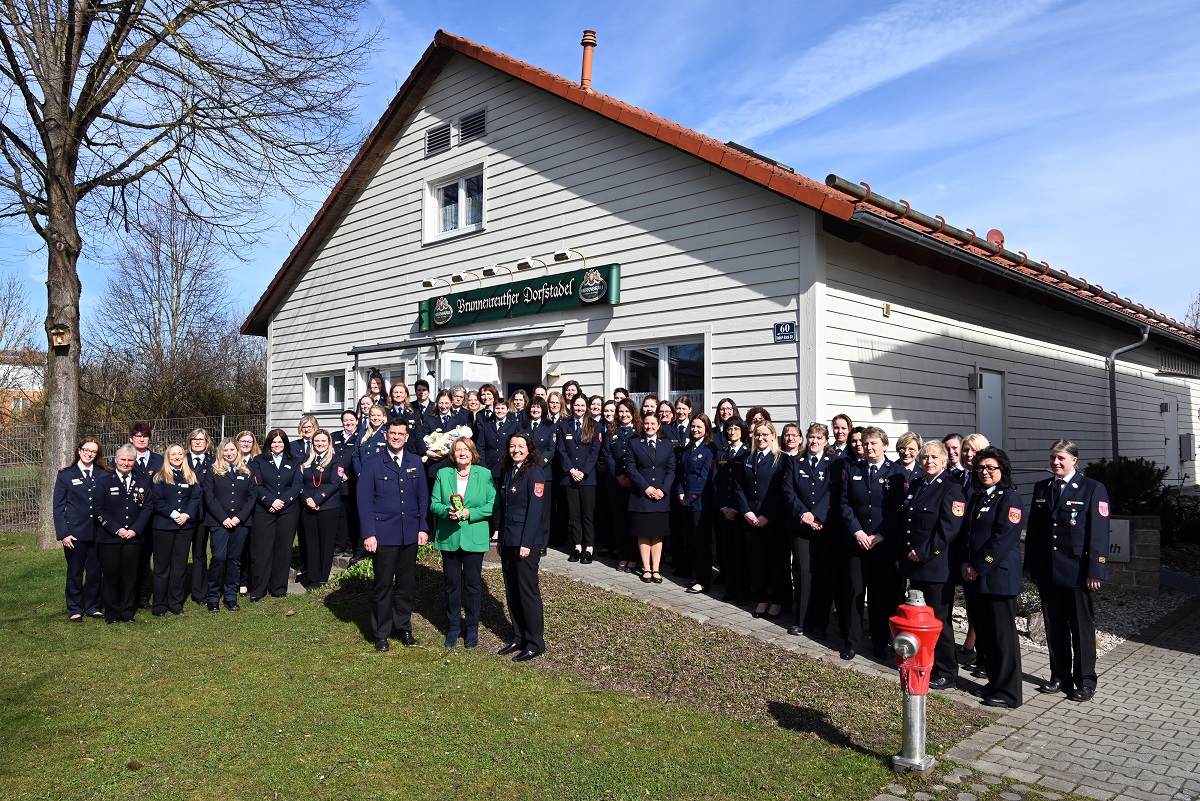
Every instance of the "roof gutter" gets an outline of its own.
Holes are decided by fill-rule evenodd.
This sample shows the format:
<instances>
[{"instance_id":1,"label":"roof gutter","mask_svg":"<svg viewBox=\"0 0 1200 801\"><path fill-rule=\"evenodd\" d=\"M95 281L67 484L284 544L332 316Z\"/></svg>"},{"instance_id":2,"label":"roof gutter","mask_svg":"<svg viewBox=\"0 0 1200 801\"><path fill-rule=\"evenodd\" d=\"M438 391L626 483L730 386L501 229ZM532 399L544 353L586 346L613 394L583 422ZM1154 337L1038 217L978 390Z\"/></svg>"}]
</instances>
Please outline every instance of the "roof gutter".
<instances>
[{"instance_id":1,"label":"roof gutter","mask_svg":"<svg viewBox=\"0 0 1200 801\"><path fill-rule=\"evenodd\" d=\"M1116 391L1116 358L1120 355L1137 349L1145 345L1149 337L1149 326L1142 325L1141 339L1136 343L1115 349L1107 358L1106 365L1108 375L1112 461L1116 462L1119 457L1117 400Z\"/></svg>"}]
</instances>

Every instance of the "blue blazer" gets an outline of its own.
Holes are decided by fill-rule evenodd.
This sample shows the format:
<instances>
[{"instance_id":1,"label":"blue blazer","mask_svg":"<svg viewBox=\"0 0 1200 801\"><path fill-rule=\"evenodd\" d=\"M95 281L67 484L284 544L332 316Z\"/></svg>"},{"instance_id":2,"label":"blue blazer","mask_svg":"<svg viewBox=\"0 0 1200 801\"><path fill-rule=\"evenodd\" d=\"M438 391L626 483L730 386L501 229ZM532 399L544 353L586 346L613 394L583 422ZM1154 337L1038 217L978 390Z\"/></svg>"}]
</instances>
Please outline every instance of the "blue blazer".
<instances>
[{"instance_id":1,"label":"blue blazer","mask_svg":"<svg viewBox=\"0 0 1200 801\"><path fill-rule=\"evenodd\" d=\"M293 457L298 463L302 463L307 459L308 453L305 449L305 441L302 439L295 439L290 441L290 452Z\"/></svg>"},{"instance_id":2,"label":"blue blazer","mask_svg":"<svg viewBox=\"0 0 1200 801\"><path fill-rule=\"evenodd\" d=\"M491 419L477 424L475 435L475 442L483 465L491 471L494 479L499 480L501 474L503 457L507 450L509 440L513 434L520 430L518 422L510 416L506 416L498 430L494 414Z\"/></svg>"},{"instance_id":3,"label":"blue blazer","mask_svg":"<svg viewBox=\"0 0 1200 801\"><path fill-rule=\"evenodd\" d=\"M574 437L574 417L568 417L559 422L557 432L557 462L562 474L558 484L565 486L596 486L596 465L599 458L602 441L598 431L594 431L590 443L582 443ZM578 469L584 473L584 479L576 483L569 474L570 469Z\"/></svg>"},{"instance_id":4,"label":"blue blazer","mask_svg":"<svg viewBox=\"0 0 1200 801\"><path fill-rule=\"evenodd\" d=\"M630 491L628 511L632 513L645 513L668 512L670 508L670 498L675 479L676 461L671 441L656 438L656 446L651 450L645 437L629 439L626 444L625 459L625 474L633 485ZM650 486L664 491L664 496L661 500L655 501L646 496L645 492Z\"/></svg>"},{"instance_id":5,"label":"blue blazer","mask_svg":"<svg viewBox=\"0 0 1200 801\"><path fill-rule=\"evenodd\" d=\"M1014 597L1020 593L1023 583L1020 538L1023 525L1023 505L1021 497L1012 489L997 489L990 495L984 490L978 490L968 505L967 520L961 538L966 541L965 560L979 575L974 584L976 590L985 594ZM952 569L961 571L961 565L952 565ZM973 583L967 582L964 586L971 588Z\"/></svg>"},{"instance_id":6,"label":"blue blazer","mask_svg":"<svg viewBox=\"0 0 1200 801\"><path fill-rule=\"evenodd\" d=\"M1088 577L1103 580L1107 578L1106 559L1109 550L1110 506L1106 488L1098 482L1081 475L1077 472L1064 487L1057 506L1051 506L1051 478L1035 484L1026 537L1024 568L1038 584L1060 586L1085 587Z\"/></svg>"},{"instance_id":7,"label":"blue blazer","mask_svg":"<svg viewBox=\"0 0 1200 801\"><path fill-rule=\"evenodd\" d=\"M503 482L497 497L500 544L504 546L515 547L538 548L543 544L542 512L548 480L548 473L542 466L532 464L515 477L511 469L503 474Z\"/></svg>"},{"instance_id":8,"label":"blue blazer","mask_svg":"<svg viewBox=\"0 0 1200 801\"><path fill-rule=\"evenodd\" d=\"M712 446L699 442L695 442L681 454L673 495L677 496L682 494L684 498L682 504L683 508L693 511L701 511L712 504L712 483L715 458Z\"/></svg>"},{"instance_id":9,"label":"blue blazer","mask_svg":"<svg viewBox=\"0 0 1200 801\"><path fill-rule=\"evenodd\" d=\"M418 457L406 450L402 452L401 465L396 465L387 449L364 460L357 487L357 496L360 521L361 539L376 538L379 545L392 546L405 546L417 544L419 531L428 533L429 487L424 467Z\"/></svg>"},{"instance_id":10,"label":"blue blazer","mask_svg":"<svg viewBox=\"0 0 1200 801\"><path fill-rule=\"evenodd\" d=\"M93 464L90 478L85 478L84 473L77 464L60 470L56 478L53 496L53 516L57 541L61 541L69 535L81 541L95 541L95 526L94 515L98 494L97 490L99 479L108 471Z\"/></svg>"},{"instance_id":11,"label":"blue blazer","mask_svg":"<svg viewBox=\"0 0 1200 801\"><path fill-rule=\"evenodd\" d=\"M637 439L637 434L632 426L617 427L616 432L607 432L602 443L602 457L604 461L609 475L614 477L625 474L625 460L627 444L631 439Z\"/></svg>"},{"instance_id":12,"label":"blue blazer","mask_svg":"<svg viewBox=\"0 0 1200 801\"><path fill-rule=\"evenodd\" d=\"M714 489L715 505L718 510L726 508L737 510L736 496L737 492L736 485L742 472L745 459L749 452L749 447L743 444L735 453L731 453L728 446L717 453L716 459Z\"/></svg>"},{"instance_id":13,"label":"blue blazer","mask_svg":"<svg viewBox=\"0 0 1200 801\"><path fill-rule=\"evenodd\" d=\"M958 537L966 516L966 501L960 482L947 472L943 473L927 484L924 473L910 482L898 515L893 518L893 553L898 561L900 576L919 581L945 583L958 573L961 565L951 565L949 545ZM915 551L921 562L914 562L907 558L910 551ZM903 471L896 471L895 478L903 481Z\"/></svg>"},{"instance_id":14,"label":"blue blazer","mask_svg":"<svg viewBox=\"0 0 1200 801\"><path fill-rule=\"evenodd\" d=\"M173 531L198 525L201 521L202 501L201 475L196 477L197 484L183 484L182 472L175 472L176 483L153 482L153 515L151 519L151 529ZM169 516L173 510L188 515L188 521L181 527Z\"/></svg>"},{"instance_id":15,"label":"blue blazer","mask_svg":"<svg viewBox=\"0 0 1200 801\"><path fill-rule=\"evenodd\" d=\"M258 489L252 471L249 476L229 468L224 476L220 475L213 469L206 478L202 493L205 511L204 524L211 527L222 527L223 520L236 517L239 521L239 527L249 525L254 509Z\"/></svg>"},{"instance_id":16,"label":"blue blazer","mask_svg":"<svg viewBox=\"0 0 1200 801\"><path fill-rule=\"evenodd\" d=\"M284 506L278 514L295 511L300 495L300 469L296 462L288 458L282 458L280 468L276 469L271 454L264 453L252 458L250 465L251 471L256 481L258 496L258 504L265 510L269 510L275 500L283 500Z\"/></svg>"},{"instance_id":17,"label":"blue blazer","mask_svg":"<svg viewBox=\"0 0 1200 801\"><path fill-rule=\"evenodd\" d=\"M893 475L893 463L886 458L878 468L874 481L870 480L869 463L843 461L842 486L840 502L841 514L847 536L852 538L857 531L861 530L870 535L878 533L886 537L888 532L883 529L885 520L892 515L902 499L904 482L902 477ZM850 553L857 555L859 550L856 546Z\"/></svg>"},{"instance_id":18,"label":"blue blazer","mask_svg":"<svg viewBox=\"0 0 1200 801\"><path fill-rule=\"evenodd\" d=\"M97 481L96 530L96 543L103 544L143 541L143 534L150 520L154 498L149 479L133 471L130 491L126 494L116 471L104 473ZM116 535L121 528L129 528L138 534L131 540L124 540Z\"/></svg>"},{"instance_id":19,"label":"blue blazer","mask_svg":"<svg viewBox=\"0 0 1200 801\"><path fill-rule=\"evenodd\" d=\"M815 467L811 466L809 461L810 455L806 452L790 461L783 480L782 490L790 518L797 521L806 513L812 513L816 520L824 525L830 516L832 504L833 471L834 467L833 460L827 455L821 454Z\"/></svg>"},{"instance_id":20,"label":"blue blazer","mask_svg":"<svg viewBox=\"0 0 1200 801\"><path fill-rule=\"evenodd\" d=\"M541 467L545 468L545 475L548 479L552 475L553 465L557 450L557 425L542 421L534 428L532 420L525 425L525 430L529 432L541 456Z\"/></svg>"},{"instance_id":21,"label":"blue blazer","mask_svg":"<svg viewBox=\"0 0 1200 801\"><path fill-rule=\"evenodd\" d=\"M143 470L139 465L139 457L135 456L134 471L142 473L151 479L156 472L162 467L165 461L164 456L160 453L149 451L147 458L147 466Z\"/></svg>"},{"instance_id":22,"label":"blue blazer","mask_svg":"<svg viewBox=\"0 0 1200 801\"><path fill-rule=\"evenodd\" d=\"M765 516L770 524L783 524L786 516L782 485L791 458L781 452L776 459L768 450L757 454L747 454L734 484L734 498L737 512L741 515L751 512L759 516Z\"/></svg>"},{"instance_id":23,"label":"blue blazer","mask_svg":"<svg viewBox=\"0 0 1200 801\"><path fill-rule=\"evenodd\" d=\"M356 476L361 475L363 461L367 458L386 448L386 429L382 427L364 440L365 431L360 433L352 451L351 460L353 474ZM413 441L415 435L420 442L418 431L410 431L407 445Z\"/></svg>"},{"instance_id":24,"label":"blue blazer","mask_svg":"<svg viewBox=\"0 0 1200 801\"><path fill-rule=\"evenodd\" d=\"M337 509L342 506L341 488L345 480L345 468L335 454L325 469L317 469L315 464L299 468L301 475L300 508L304 511L323 511ZM320 509L316 510L309 509L306 501L311 497Z\"/></svg>"}]
</instances>

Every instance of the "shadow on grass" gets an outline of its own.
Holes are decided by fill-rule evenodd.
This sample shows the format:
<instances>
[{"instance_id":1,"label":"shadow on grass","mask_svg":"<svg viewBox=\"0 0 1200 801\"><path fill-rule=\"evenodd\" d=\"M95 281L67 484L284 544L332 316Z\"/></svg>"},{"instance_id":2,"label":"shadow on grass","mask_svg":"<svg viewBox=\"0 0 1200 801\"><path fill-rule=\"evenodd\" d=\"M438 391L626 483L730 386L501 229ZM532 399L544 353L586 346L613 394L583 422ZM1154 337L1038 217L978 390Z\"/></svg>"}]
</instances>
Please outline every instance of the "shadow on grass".
<instances>
[{"instance_id":1,"label":"shadow on grass","mask_svg":"<svg viewBox=\"0 0 1200 801\"><path fill-rule=\"evenodd\" d=\"M338 620L356 625L365 640L374 641L374 636L370 622L370 610L373 579L355 578L345 580L325 597L325 605ZM444 636L449 629L445 600L444 573L418 561L415 570L413 615L425 618ZM481 590L480 628L490 632L499 640L506 641L511 637L512 630L506 614L503 599L493 594L492 585L499 582L501 594L503 581L498 570L485 570Z\"/></svg>"},{"instance_id":2,"label":"shadow on grass","mask_svg":"<svg viewBox=\"0 0 1200 801\"><path fill-rule=\"evenodd\" d=\"M814 709L780 701L771 701L767 703L768 711L780 727L792 731L811 734L832 746L851 750L860 754L876 758L885 764L890 764L891 755L863 746L831 722L826 713Z\"/></svg>"}]
</instances>

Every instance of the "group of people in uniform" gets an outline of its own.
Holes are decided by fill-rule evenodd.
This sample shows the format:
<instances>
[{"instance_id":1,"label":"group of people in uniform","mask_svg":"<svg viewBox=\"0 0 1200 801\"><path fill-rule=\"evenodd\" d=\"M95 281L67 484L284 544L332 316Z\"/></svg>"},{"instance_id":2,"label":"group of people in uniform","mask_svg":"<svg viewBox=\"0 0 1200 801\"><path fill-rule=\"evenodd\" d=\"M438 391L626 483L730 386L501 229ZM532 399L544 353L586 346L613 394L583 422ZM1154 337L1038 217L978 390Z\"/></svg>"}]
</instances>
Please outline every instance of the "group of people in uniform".
<instances>
[{"instance_id":1,"label":"group of people in uniform","mask_svg":"<svg viewBox=\"0 0 1200 801\"><path fill-rule=\"evenodd\" d=\"M920 590L943 626L934 659L932 689L955 686L960 662L988 681L978 693L986 705L1016 707L1023 701L1015 613L1024 574L1035 580L1045 614L1051 677L1040 689L1086 702L1096 688L1093 595L1106 577L1109 506L1104 486L1077 471L1078 448L1067 439L1049 446L1050 478L1037 482L1028 508L1018 492L1009 457L979 434L928 439L906 431L889 457L889 436L878 426L856 427L844 413L824 423L775 425L767 408L754 405L743 414L732 398L721 398L711 418L686 398L636 400L620 387L608 398L586 395L577 382L504 396L490 383L470 392L458 385L432 395L427 381L389 386L374 372L355 409L342 412L340 430L330 433L312 415L301 418L294 440L276 427L259 444L250 431L222 441L211 457L209 437L202 429L160 454L149 450L150 427L136 423L109 467L95 438L84 438L56 485L53 517L67 556L68 619L131 620L140 604L157 614L182 613L189 550L192 598L212 611L237 610L239 593L255 601L285 593L297 533L303 573L311 590L327 582L335 553L375 562L370 623L376 649L388 650L390 638L415 646L411 623L417 548L430 542L440 551L445 579L448 645L477 646L483 556L494 544L500 553L513 637L501 652L527 662L546 650L538 570L549 545L562 544L569 560L587 566L603 555L647 583L663 583L664 549L689 593L711 593L720 583L726 601L749 607L752 616L784 621L790 634L828 641L835 621L834 646L847 661L869 650L877 659L891 658L888 623L907 588ZM971 629L962 647L956 647L950 611L961 586Z\"/></svg>"}]
</instances>

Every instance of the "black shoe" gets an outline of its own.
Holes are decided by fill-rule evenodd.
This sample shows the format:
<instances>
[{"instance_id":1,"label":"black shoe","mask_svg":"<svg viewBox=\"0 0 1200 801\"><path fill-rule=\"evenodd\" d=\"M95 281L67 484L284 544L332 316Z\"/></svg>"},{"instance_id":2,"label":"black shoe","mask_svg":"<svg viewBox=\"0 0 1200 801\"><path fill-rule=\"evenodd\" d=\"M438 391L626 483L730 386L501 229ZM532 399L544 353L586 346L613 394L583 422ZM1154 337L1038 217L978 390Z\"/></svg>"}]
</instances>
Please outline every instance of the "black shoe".
<instances>
[{"instance_id":1,"label":"black shoe","mask_svg":"<svg viewBox=\"0 0 1200 801\"><path fill-rule=\"evenodd\" d=\"M1037 688L1038 692L1046 694L1051 694L1065 691L1059 679L1051 679L1050 681Z\"/></svg>"},{"instance_id":2,"label":"black shoe","mask_svg":"<svg viewBox=\"0 0 1200 801\"><path fill-rule=\"evenodd\" d=\"M817 630L815 631L807 632L809 636L813 639L823 641L828 639L828 632L825 630Z\"/></svg>"},{"instance_id":3,"label":"black shoe","mask_svg":"<svg viewBox=\"0 0 1200 801\"><path fill-rule=\"evenodd\" d=\"M586 551L580 556L579 563L584 565L593 564L593 553L590 551Z\"/></svg>"},{"instance_id":4,"label":"black shoe","mask_svg":"<svg viewBox=\"0 0 1200 801\"><path fill-rule=\"evenodd\" d=\"M800 636L803 632L802 627L798 625L793 625L788 628L787 631L788 634L794 636Z\"/></svg>"},{"instance_id":5,"label":"black shoe","mask_svg":"<svg viewBox=\"0 0 1200 801\"><path fill-rule=\"evenodd\" d=\"M568 558L568 562L572 562L573 563L581 561L581 551L573 551Z\"/></svg>"},{"instance_id":6,"label":"black shoe","mask_svg":"<svg viewBox=\"0 0 1200 801\"><path fill-rule=\"evenodd\" d=\"M541 546L539 550L539 555L543 557L547 556L547 549L545 546Z\"/></svg>"},{"instance_id":7,"label":"black shoe","mask_svg":"<svg viewBox=\"0 0 1200 801\"><path fill-rule=\"evenodd\" d=\"M661 575L660 571L652 571L652 576L651 581L656 584L662 584L664 580Z\"/></svg>"},{"instance_id":8,"label":"black shoe","mask_svg":"<svg viewBox=\"0 0 1200 801\"><path fill-rule=\"evenodd\" d=\"M1005 699L995 696L985 697L981 702L984 706L1000 708L1015 708L1015 705Z\"/></svg>"},{"instance_id":9,"label":"black shoe","mask_svg":"<svg viewBox=\"0 0 1200 801\"><path fill-rule=\"evenodd\" d=\"M1094 688L1086 686L1079 688L1068 694L1069 699L1076 702L1085 702L1091 700L1094 695Z\"/></svg>"},{"instance_id":10,"label":"black shoe","mask_svg":"<svg viewBox=\"0 0 1200 801\"><path fill-rule=\"evenodd\" d=\"M220 603L214 601L214 602L207 602L207 608L210 613L215 613L220 611Z\"/></svg>"},{"instance_id":11,"label":"black shoe","mask_svg":"<svg viewBox=\"0 0 1200 801\"><path fill-rule=\"evenodd\" d=\"M976 663L977 659L977 654L975 649L969 649L959 646L956 650L956 660L960 666L968 666Z\"/></svg>"},{"instance_id":12,"label":"black shoe","mask_svg":"<svg viewBox=\"0 0 1200 801\"><path fill-rule=\"evenodd\" d=\"M691 586L687 588L686 587L685 592L689 594L701 594L706 591L706 587L702 587L696 588L695 586Z\"/></svg>"},{"instance_id":13,"label":"black shoe","mask_svg":"<svg viewBox=\"0 0 1200 801\"><path fill-rule=\"evenodd\" d=\"M360 562L365 560L367 556L359 555L354 555L348 563L348 567L352 567Z\"/></svg>"},{"instance_id":14,"label":"black shoe","mask_svg":"<svg viewBox=\"0 0 1200 801\"><path fill-rule=\"evenodd\" d=\"M375 650L378 652L386 652L390 650L390 646L387 639L382 639L375 642Z\"/></svg>"},{"instance_id":15,"label":"black shoe","mask_svg":"<svg viewBox=\"0 0 1200 801\"><path fill-rule=\"evenodd\" d=\"M477 633L473 635L469 634L464 637L464 648L469 649L477 648L479 642Z\"/></svg>"},{"instance_id":16,"label":"black shoe","mask_svg":"<svg viewBox=\"0 0 1200 801\"><path fill-rule=\"evenodd\" d=\"M225 600L225 606L227 610L236 612L237 611L241 611L241 607L236 599L231 600Z\"/></svg>"},{"instance_id":17,"label":"black shoe","mask_svg":"<svg viewBox=\"0 0 1200 801\"><path fill-rule=\"evenodd\" d=\"M253 603L257 603L263 600L263 597L259 596L258 597L254 596L250 596L250 601Z\"/></svg>"},{"instance_id":18,"label":"black shoe","mask_svg":"<svg viewBox=\"0 0 1200 801\"><path fill-rule=\"evenodd\" d=\"M929 688L932 690L942 690L947 689L953 686L952 680L946 676L942 676L931 679L929 683Z\"/></svg>"},{"instance_id":19,"label":"black shoe","mask_svg":"<svg viewBox=\"0 0 1200 801\"><path fill-rule=\"evenodd\" d=\"M416 640L410 631L406 630L401 630L394 636L406 647L414 647L419 645L419 641Z\"/></svg>"},{"instance_id":20,"label":"black shoe","mask_svg":"<svg viewBox=\"0 0 1200 801\"><path fill-rule=\"evenodd\" d=\"M447 633L445 640L445 648L453 648L457 645L457 641L459 637L459 631L452 630Z\"/></svg>"},{"instance_id":21,"label":"black shoe","mask_svg":"<svg viewBox=\"0 0 1200 801\"><path fill-rule=\"evenodd\" d=\"M508 645L498 651L497 654L503 656L518 652L522 650L522 645L517 642L510 642Z\"/></svg>"},{"instance_id":22,"label":"black shoe","mask_svg":"<svg viewBox=\"0 0 1200 801\"><path fill-rule=\"evenodd\" d=\"M987 678L986 669L980 666L976 666L971 672L970 675L975 678Z\"/></svg>"},{"instance_id":23,"label":"black shoe","mask_svg":"<svg viewBox=\"0 0 1200 801\"><path fill-rule=\"evenodd\" d=\"M840 651L839 654L840 658L844 660L850 660L854 659L855 655L855 650L847 648Z\"/></svg>"},{"instance_id":24,"label":"black shoe","mask_svg":"<svg viewBox=\"0 0 1200 801\"><path fill-rule=\"evenodd\" d=\"M153 616L158 617L164 617L166 613L166 610L157 610L152 612Z\"/></svg>"},{"instance_id":25,"label":"black shoe","mask_svg":"<svg viewBox=\"0 0 1200 801\"><path fill-rule=\"evenodd\" d=\"M541 655L544 652L527 648L513 658L513 662L522 662L529 661Z\"/></svg>"}]
</instances>

